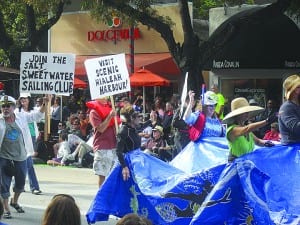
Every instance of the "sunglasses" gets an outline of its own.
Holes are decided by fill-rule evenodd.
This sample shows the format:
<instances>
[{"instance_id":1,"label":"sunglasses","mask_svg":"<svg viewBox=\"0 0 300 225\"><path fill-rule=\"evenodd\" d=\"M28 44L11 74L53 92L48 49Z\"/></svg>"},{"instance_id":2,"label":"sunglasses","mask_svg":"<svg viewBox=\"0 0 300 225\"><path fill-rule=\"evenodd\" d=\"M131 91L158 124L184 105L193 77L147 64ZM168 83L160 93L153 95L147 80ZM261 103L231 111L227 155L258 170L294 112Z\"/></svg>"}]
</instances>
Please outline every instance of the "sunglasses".
<instances>
[{"instance_id":1,"label":"sunglasses","mask_svg":"<svg viewBox=\"0 0 300 225\"><path fill-rule=\"evenodd\" d=\"M4 104L0 107L5 108L10 108L11 104Z\"/></svg>"}]
</instances>

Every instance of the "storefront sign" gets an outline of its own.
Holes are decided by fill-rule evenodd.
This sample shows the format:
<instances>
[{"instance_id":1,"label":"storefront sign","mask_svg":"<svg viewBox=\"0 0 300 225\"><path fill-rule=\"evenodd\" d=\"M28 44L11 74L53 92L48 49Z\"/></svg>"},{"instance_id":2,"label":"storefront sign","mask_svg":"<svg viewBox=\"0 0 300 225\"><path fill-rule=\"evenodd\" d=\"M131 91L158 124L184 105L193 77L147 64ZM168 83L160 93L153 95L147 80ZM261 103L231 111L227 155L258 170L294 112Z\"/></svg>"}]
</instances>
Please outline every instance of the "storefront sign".
<instances>
[{"instance_id":1,"label":"storefront sign","mask_svg":"<svg viewBox=\"0 0 300 225\"><path fill-rule=\"evenodd\" d=\"M119 54L115 55L107 56L97 58L89 59L84 62L85 67L88 75L90 91L92 99L96 99L121 93L130 91L130 83L129 76L126 63L125 54Z\"/></svg>"},{"instance_id":2,"label":"storefront sign","mask_svg":"<svg viewBox=\"0 0 300 225\"><path fill-rule=\"evenodd\" d=\"M88 41L112 41L116 42L117 41L126 40L130 39L130 28L126 29L113 29L105 30L89 31L88 34ZM134 28L133 38L136 40L136 39L140 39L141 37L139 28Z\"/></svg>"},{"instance_id":3,"label":"storefront sign","mask_svg":"<svg viewBox=\"0 0 300 225\"><path fill-rule=\"evenodd\" d=\"M235 88L234 91L236 93L264 93L265 91L265 89L258 89L260 88L256 89L252 88L254 89L248 88Z\"/></svg>"},{"instance_id":4,"label":"storefront sign","mask_svg":"<svg viewBox=\"0 0 300 225\"><path fill-rule=\"evenodd\" d=\"M21 52L20 77L20 92L26 92L40 94L55 94L68 95L73 93L74 74L75 66L75 54L59 54L51 53L29 52Z\"/></svg>"},{"instance_id":5,"label":"storefront sign","mask_svg":"<svg viewBox=\"0 0 300 225\"><path fill-rule=\"evenodd\" d=\"M218 69L222 69L226 68L224 69L235 68L239 68L240 66L240 62L238 61L226 61L228 60L217 61L213 60L213 68Z\"/></svg>"}]
</instances>

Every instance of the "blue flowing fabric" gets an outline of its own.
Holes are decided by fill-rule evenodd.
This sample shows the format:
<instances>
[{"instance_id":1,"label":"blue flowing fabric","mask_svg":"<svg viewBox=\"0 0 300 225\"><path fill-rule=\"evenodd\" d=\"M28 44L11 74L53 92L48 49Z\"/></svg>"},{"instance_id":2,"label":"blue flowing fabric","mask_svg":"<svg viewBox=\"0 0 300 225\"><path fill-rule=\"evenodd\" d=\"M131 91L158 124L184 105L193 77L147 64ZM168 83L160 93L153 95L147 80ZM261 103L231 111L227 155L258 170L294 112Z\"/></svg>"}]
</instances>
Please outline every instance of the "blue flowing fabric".
<instances>
[{"instance_id":1,"label":"blue flowing fabric","mask_svg":"<svg viewBox=\"0 0 300 225\"><path fill-rule=\"evenodd\" d=\"M300 144L289 146L280 145L268 148L259 148L253 152L238 158L231 164L222 164L212 168L191 174L186 173L156 158L137 150L126 154L126 161L129 166L131 177L127 182L122 181L121 167L117 166L99 190L87 214L87 219L89 223L106 220L110 214L121 217L128 213L136 213L150 219L154 225L238 225L242 224L249 225L276 225L274 224L300 225Z\"/></svg>"},{"instance_id":2,"label":"blue flowing fabric","mask_svg":"<svg viewBox=\"0 0 300 225\"><path fill-rule=\"evenodd\" d=\"M189 224L192 218L218 179L225 165L218 166L209 170L189 175L165 162L158 159L139 150L135 150L126 154L125 159L129 167L131 178L127 181L123 181L121 172L122 168L117 165L99 190L86 215L88 223L93 223L100 221L108 220L109 215L113 215L121 217L129 213L136 213L144 216L148 218L156 225L163 225L167 224L178 225Z\"/></svg>"},{"instance_id":3,"label":"blue flowing fabric","mask_svg":"<svg viewBox=\"0 0 300 225\"><path fill-rule=\"evenodd\" d=\"M258 225L265 224L269 225L284 224L296 225L300 224L300 144L291 146L284 146L280 145L269 148L260 148L253 152L237 159L231 164L227 166L222 173L218 182L198 211L192 220L191 225L202 224L208 225L213 224L226 224L230 225L239 224L245 224ZM222 196L228 200L213 206L206 204L219 198Z\"/></svg>"},{"instance_id":4,"label":"blue flowing fabric","mask_svg":"<svg viewBox=\"0 0 300 225\"><path fill-rule=\"evenodd\" d=\"M196 142L191 141L170 163L173 166L187 173L193 173L216 166L220 164L223 164L227 162L229 153L228 143L225 137L206 137L202 138Z\"/></svg>"}]
</instances>

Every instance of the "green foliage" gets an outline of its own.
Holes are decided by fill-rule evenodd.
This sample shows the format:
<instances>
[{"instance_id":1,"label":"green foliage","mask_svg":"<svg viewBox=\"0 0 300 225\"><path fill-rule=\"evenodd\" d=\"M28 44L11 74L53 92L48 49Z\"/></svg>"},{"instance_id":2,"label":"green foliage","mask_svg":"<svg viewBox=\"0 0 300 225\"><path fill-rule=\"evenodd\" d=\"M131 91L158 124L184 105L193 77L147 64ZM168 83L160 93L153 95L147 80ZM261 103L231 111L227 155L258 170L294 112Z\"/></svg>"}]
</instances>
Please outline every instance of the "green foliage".
<instances>
[{"instance_id":1,"label":"green foliage","mask_svg":"<svg viewBox=\"0 0 300 225\"><path fill-rule=\"evenodd\" d=\"M83 10L87 10L91 12L92 17L98 21L102 21L104 22L108 21L113 15L122 16L123 20L128 22L129 25L135 25L137 21L141 21L139 18L145 15L155 18L171 26L175 25L168 16L165 17L158 14L153 4L156 1L150 0L99 0L101 1L95 0L81 0L81 6ZM128 15L128 11L133 12Z\"/></svg>"},{"instance_id":2,"label":"green foliage","mask_svg":"<svg viewBox=\"0 0 300 225\"><path fill-rule=\"evenodd\" d=\"M56 16L58 7L62 2L66 4L71 2L68 0L2 0L1 3L0 13L3 19L0 23L2 23L4 29L0 29L0 34L3 38L0 38L0 63L4 62L6 66L14 66L19 64L14 60L20 58L20 53L29 49L31 51L38 50L38 43L42 35L42 33L37 34L40 29L49 23L49 18ZM42 32L48 32L46 30Z\"/></svg>"},{"instance_id":3,"label":"green foliage","mask_svg":"<svg viewBox=\"0 0 300 225\"><path fill-rule=\"evenodd\" d=\"M194 15L194 18L196 18L208 20L209 18L209 11L211 8L222 7L226 4L227 6L231 6L243 4L254 4L254 0L194 0L193 3L194 3L193 7L194 7L193 11Z\"/></svg>"}]
</instances>

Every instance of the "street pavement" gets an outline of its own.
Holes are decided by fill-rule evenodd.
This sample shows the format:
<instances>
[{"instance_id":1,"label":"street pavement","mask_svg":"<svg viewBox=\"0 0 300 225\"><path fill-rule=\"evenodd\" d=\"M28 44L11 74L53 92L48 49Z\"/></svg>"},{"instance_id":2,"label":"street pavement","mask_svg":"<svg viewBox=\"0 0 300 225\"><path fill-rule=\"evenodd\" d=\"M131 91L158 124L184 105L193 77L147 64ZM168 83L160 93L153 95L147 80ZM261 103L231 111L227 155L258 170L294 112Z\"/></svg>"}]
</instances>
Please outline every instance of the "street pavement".
<instances>
[{"instance_id":1,"label":"street pavement","mask_svg":"<svg viewBox=\"0 0 300 225\"><path fill-rule=\"evenodd\" d=\"M83 168L60 167L62 166L55 167L44 165L35 165L36 173L39 181L40 187L43 193L40 195L33 195L30 191L28 179L25 185L26 192L22 193L19 200L19 204L25 209L25 213L17 213L12 207L11 210L13 219L2 219L2 222L11 225L41 225L41 220L45 210L54 195L59 194L69 194L73 196L81 211L82 225L86 225L87 223L85 217L86 212L87 212L94 197L97 192L97 177L91 169ZM96 225L116 225L116 219L110 219L112 220L101 222L97 222Z\"/></svg>"}]
</instances>

